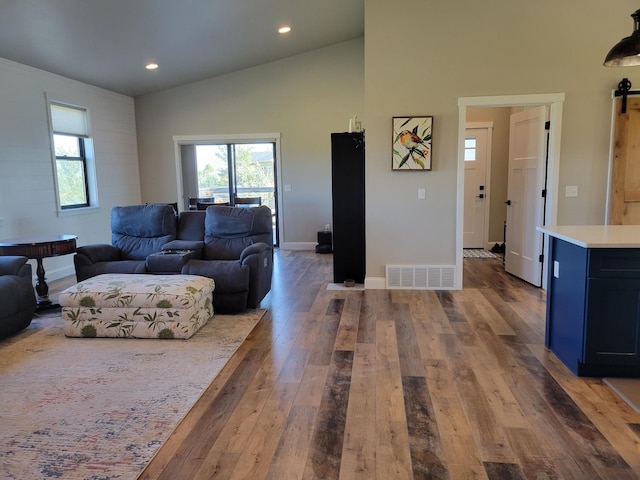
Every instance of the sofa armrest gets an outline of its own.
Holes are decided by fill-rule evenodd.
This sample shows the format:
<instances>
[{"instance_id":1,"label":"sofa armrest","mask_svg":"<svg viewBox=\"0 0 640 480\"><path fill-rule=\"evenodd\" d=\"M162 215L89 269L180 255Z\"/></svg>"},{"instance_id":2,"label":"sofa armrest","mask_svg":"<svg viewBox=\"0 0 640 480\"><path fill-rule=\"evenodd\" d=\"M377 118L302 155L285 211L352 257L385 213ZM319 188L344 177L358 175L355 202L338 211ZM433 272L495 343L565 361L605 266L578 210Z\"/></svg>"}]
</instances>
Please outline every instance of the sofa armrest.
<instances>
[{"instance_id":1,"label":"sofa armrest","mask_svg":"<svg viewBox=\"0 0 640 480\"><path fill-rule=\"evenodd\" d=\"M242 251L240 262L243 266L249 267L250 271L249 294L247 301L247 308L257 308L264 297L271 289L271 282L273 270L273 246L263 242L258 242L247 247Z\"/></svg>"},{"instance_id":2,"label":"sofa armrest","mask_svg":"<svg viewBox=\"0 0 640 480\"><path fill-rule=\"evenodd\" d=\"M263 242L258 242L260 243L255 243L247 247L242 251L239 259L241 263L244 263L245 261L250 255L259 254L266 251L272 251L273 249L271 246Z\"/></svg>"},{"instance_id":3,"label":"sofa armrest","mask_svg":"<svg viewBox=\"0 0 640 480\"><path fill-rule=\"evenodd\" d=\"M27 257L21 256L0 256L0 275L15 275L22 276L21 270L28 260ZM29 274L30 276L30 269Z\"/></svg>"},{"instance_id":4,"label":"sofa armrest","mask_svg":"<svg viewBox=\"0 0 640 480\"><path fill-rule=\"evenodd\" d=\"M201 252L194 250L164 250L161 252L153 253L146 258L146 270L151 273L174 274L180 273L185 264L190 260L199 258Z\"/></svg>"},{"instance_id":5,"label":"sofa armrest","mask_svg":"<svg viewBox=\"0 0 640 480\"><path fill-rule=\"evenodd\" d=\"M162 248L163 251L185 251L187 250L200 251L203 249L204 243L203 241L183 240L173 240L163 245Z\"/></svg>"},{"instance_id":6,"label":"sofa armrest","mask_svg":"<svg viewBox=\"0 0 640 480\"><path fill-rule=\"evenodd\" d=\"M86 263L93 263L115 261L121 260L121 252L117 247L107 244L93 244L91 245L81 246L76 249L76 256L81 256L86 257Z\"/></svg>"}]
</instances>

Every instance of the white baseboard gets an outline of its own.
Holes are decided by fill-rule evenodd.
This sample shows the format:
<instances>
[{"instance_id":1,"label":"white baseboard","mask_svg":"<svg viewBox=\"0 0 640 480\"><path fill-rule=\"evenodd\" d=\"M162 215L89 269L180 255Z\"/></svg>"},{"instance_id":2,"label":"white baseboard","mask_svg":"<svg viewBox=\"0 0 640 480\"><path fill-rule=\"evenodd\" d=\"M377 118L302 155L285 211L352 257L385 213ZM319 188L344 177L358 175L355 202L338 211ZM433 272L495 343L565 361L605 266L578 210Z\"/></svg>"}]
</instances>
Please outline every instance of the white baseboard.
<instances>
[{"instance_id":1,"label":"white baseboard","mask_svg":"<svg viewBox=\"0 0 640 480\"><path fill-rule=\"evenodd\" d=\"M386 281L385 277L365 277L365 281L364 285L366 290L371 289L382 289L382 290L386 289Z\"/></svg>"},{"instance_id":2,"label":"white baseboard","mask_svg":"<svg viewBox=\"0 0 640 480\"><path fill-rule=\"evenodd\" d=\"M283 250L314 250L317 243L307 242L286 242L281 244L279 248Z\"/></svg>"},{"instance_id":3,"label":"white baseboard","mask_svg":"<svg viewBox=\"0 0 640 480\"><path fill-rule=\"evenodd\" d=\"M75 276L75 268L72 266L65 267L57 269L48 270L45 265L45 280L48 284L52 281L58 280L70 276ZM36 264L32 265L33 277L33 283L37 282L37 277L35 273L35 265Z\"/></svg>"}]
</instances>

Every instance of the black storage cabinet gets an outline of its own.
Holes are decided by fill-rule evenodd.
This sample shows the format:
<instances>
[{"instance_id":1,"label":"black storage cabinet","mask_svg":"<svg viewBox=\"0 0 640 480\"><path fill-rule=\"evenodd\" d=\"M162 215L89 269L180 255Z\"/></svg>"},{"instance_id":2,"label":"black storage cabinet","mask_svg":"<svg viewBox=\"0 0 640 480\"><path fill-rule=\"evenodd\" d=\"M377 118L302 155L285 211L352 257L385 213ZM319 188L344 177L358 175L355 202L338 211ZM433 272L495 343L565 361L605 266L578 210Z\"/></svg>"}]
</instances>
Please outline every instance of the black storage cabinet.
<instances>
[{"instance_id":1,"label":"black storage cabinet","mask_svg":"<svg viewBox=\"0 0 640 480\"><path fill-rule=\"evenodd\" d=\"M342 283L346 279L353 280L357 283L364 283L365 272L365 146L363 131L353 133L331 133L332 149L332 204L333 226L333 253L334 283Z\"/></svg>"}]
</instances>

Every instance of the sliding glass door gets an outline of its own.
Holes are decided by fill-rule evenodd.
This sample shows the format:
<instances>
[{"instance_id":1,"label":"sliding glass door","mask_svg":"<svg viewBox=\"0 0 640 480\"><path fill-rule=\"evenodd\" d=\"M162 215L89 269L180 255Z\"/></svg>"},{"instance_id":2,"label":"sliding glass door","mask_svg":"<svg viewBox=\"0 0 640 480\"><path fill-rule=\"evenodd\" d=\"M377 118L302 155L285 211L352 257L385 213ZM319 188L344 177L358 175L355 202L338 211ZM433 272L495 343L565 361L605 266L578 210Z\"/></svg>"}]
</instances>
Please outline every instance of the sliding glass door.
<instances>
[{"instance_id":1,"label":"sliding glass door","mask_svg":"<svg viewBox=\"0 0 640 480\"><path fill-rule=\"evenodd\" d=\"M228 202L235 205L235 197L261 197L261 203L275 210L275 143L236 143L219 145L196 145L196 153L198 192L198 197L214 197L216 202Z\"/></svg>"},{"instance_id":2,"label":"sliding glass door","mask_svg":"<svg viewBox=\"0 0 640 480\"><path fill-rule=\"evenodd\" d=\"M182 155L182 165L185 196L212 199L216 203L228 203L233 206L237 204L245 206L241 201L250 197L259 197L260 204L268 206L273 211L274 231L274 245L277 245L277 230L276 165L276 142L254 142L252 143L235 143L199 144L183 146Z\"/></svg>"}]
</instances>

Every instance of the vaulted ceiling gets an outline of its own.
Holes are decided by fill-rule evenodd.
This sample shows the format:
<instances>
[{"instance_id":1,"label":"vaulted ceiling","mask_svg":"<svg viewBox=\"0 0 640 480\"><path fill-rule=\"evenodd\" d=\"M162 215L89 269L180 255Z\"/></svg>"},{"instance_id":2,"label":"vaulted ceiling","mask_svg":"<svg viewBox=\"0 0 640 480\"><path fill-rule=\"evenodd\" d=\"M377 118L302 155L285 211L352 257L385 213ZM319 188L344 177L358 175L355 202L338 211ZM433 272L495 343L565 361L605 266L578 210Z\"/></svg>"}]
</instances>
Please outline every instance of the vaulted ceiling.
<instances>
[{"instance_id":1,"label":"vaulted ceiling","mask_svg":"<svg viewBox=\"0 0 640 480\"><path fill-rule=\"evenodd\" d=\"M0 56L4 58L127 95L136 96L247 68L351 39L364 36L364 0L61 0L0 0ZM284 24L292 26L292 31L285 35L278 34L277 29ZM145 65L152 62L159 64L158 70L146 70Z\"/></svg>"}]
</instances>

